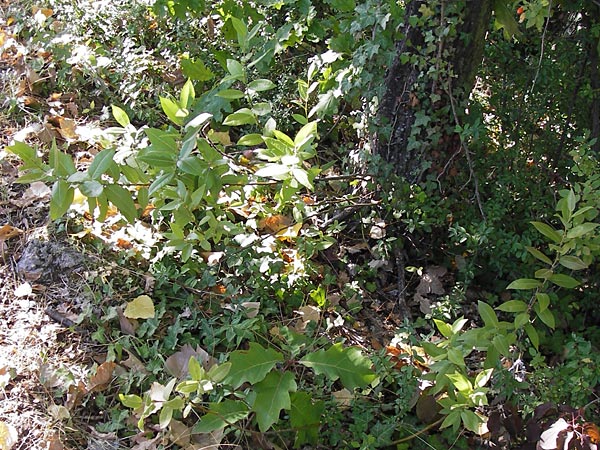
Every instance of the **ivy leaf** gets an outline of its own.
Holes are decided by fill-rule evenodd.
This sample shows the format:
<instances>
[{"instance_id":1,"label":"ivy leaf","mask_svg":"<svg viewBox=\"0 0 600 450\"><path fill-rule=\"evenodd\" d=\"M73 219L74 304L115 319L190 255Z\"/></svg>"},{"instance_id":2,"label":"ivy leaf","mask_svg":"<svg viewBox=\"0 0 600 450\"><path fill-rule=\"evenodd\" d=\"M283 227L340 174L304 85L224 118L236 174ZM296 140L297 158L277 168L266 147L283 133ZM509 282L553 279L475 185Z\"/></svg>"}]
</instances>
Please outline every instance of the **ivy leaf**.
<instances>
[{"instance_id":1,"label":"ivy leaf","mask_svg":"<svg viewBox=\"0 0 600 450\"><path fill-rule=\"evenodd\" d=\"M270 372L277 363L283 361L283 356L278 352L272 349L266 349L256 342L251 342L249 350L240 350L232 352L230 358L231 368L228 375L224 380L224 384L229 384L236 388L247 382L254 384L263 380L268 373Z\"/></svg>"},{"instance_id":2,"label":"ivy leaf","mask_svg":"<svg viewBox=\"0 0 600 450\"><path fill-rule=\"evenodd\" d=\"M371 368L371 362L367 357L363 356L359 348L353 347L344 348L340 342L331 346L327 351L321 350L306 356L299 362L304 365L312 368L318 374L324 374L334 381L339 378L344 386L350 390L367 386L376 377Z\"/></svg>"},{"instance_id":3,"label":"ivy leaf","mask_svg":"<svg viewBox=\"0 0 600 450\"><path fill-rule=\"evenodd\" d=\"M297 432L294 447L299 448L305 444L318 444L318 436L322 414L324 414L325 406L323 401L312 402L311 396L305 392L295 392L290 395L291 400L290 423L293 428L297 429Z\"/></svg>"},{"instance_id":4,"label":"ivy leaf","mask_svg":"<svg viewBox=\"0 0 600 450\"><path fill-rule=\"evenodd\" d=\"M233 424L247 417L250 412L246 404L240 401L236 401L227 399L219 403L208 403L208 413L202 417L198 423L193 428L193 433L209 433L216 430L224 428L225 426Z\"/></svg>"},{"instance_id":5,"label":"ivy leaf","mask_svg":"<svg viewBox=\"0 0 600 450\"><path fill-rule=\"evenodd\" d=\"M263 380L254 386L254 391L255 397L252 408L256 415L260 431L265 432L275 423L279 420L279 415L282 409L291 410L291 405L290 392L296 392L297 386L294 376L291 372L287 371L283 373L272 371Z\"/></svg>"}]
</instances>

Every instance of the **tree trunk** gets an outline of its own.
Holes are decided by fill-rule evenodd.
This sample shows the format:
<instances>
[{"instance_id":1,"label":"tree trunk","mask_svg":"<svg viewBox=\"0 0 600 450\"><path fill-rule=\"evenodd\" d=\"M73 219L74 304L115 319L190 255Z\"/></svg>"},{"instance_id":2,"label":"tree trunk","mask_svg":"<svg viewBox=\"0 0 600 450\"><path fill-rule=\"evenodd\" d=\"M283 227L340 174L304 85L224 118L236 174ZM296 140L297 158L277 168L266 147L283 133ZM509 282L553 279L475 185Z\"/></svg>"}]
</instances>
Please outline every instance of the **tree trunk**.
<instances>
[{"instance_id":1,"label":"tree trunk","mask_svg":"<svg viewBox=\"0 0 600 450\"><path fill-rule=\"evenodd\" d=\"M441 1L435 11L427 6L432 2L413 0L407 3L403 38L396 43L396 56L388 72L384 94L379 108L379 120L382 127L376 138L374 151L395 167L396 173L410 182L418 182L423 172L424 163L432 160L432 151L438 142L427 142L427 138L432 136L426 132L434 125L442 129L448 125L454 126L450 95L458 113L462 112L475 81L477 71L482 61L485 42L485 34L489 26L492 12L492 0L468 0L460 12L460 20L452 37L437 38L437 42L431 42L431 31L435 32L451 26L450 21L457 18L447 16L458 2ZM413 26L413 15L425 20L425 26ZM442 111L443 120L436 119L435 124L431 118L436 111ZM439 133L433 138L444 139ZM415 130L415 122L419 129Z\"/></svg>"}]
</instances>

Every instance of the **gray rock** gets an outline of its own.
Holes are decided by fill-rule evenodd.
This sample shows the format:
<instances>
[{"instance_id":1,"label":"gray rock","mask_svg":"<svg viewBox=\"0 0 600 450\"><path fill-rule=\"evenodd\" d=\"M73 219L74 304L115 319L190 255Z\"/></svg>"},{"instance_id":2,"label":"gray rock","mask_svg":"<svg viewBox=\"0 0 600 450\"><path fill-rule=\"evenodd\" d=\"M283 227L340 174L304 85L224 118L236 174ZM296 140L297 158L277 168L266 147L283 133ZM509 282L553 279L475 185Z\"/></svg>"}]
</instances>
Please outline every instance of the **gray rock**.
<instances>
[{"instance_id":1,"label":"gray rock","mask_svg":"<svg viewBox=\"0 0 600 450\"><path fill-rule=\"evenodd\" d=\"M17 272L28 281L49 282L58 279L62 276L68 275L77 270L83 268L85 260L84 256L80 253L59 242L49 241L32 240L27 244L17 265Z\"/></svg>"}]
</instances>

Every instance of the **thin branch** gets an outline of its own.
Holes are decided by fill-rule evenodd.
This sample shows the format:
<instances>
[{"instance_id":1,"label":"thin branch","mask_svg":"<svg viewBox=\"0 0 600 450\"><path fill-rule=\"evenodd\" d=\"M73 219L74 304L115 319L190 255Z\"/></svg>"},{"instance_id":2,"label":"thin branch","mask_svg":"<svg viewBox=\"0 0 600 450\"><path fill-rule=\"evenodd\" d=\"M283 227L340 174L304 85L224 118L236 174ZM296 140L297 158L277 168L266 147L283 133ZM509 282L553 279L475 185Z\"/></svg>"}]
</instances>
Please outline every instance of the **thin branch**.
<instances>
[{"instance_id":1,"label":"thin branch","mask_svg":"<svg viewBox=\"0 0 600 450\"><path fill-rule=\"evenodd\" d=\"M486 217L481 201L478 183L478 179L474 171L474 168L470 153L465 142L461 136L461 146L466 156L470 173L469 180L473 180L476 201L482 217L485 223ZM449 96L451 108L456 126L460 126L460 121L457 114L455 100L453 96L451 87L451 83L449 80L448 85L446 92Z\"/></svg>"},{"instance_id":2,"label":"thin branch","mask_svg":"<svg viewBox=\"0 0 600 450\"><path fill-rule=\"evenodd\" d=\"M544 54L545 43L545 39L548 27L550 20L550 12L552 4L552 1L549 1L548 6L548 10L547 17L543 32L541 39L541 44L540 55L535 75L531 86L530 93L532 93L534 89L541 67Z\"/></svg>"}]
</instances>

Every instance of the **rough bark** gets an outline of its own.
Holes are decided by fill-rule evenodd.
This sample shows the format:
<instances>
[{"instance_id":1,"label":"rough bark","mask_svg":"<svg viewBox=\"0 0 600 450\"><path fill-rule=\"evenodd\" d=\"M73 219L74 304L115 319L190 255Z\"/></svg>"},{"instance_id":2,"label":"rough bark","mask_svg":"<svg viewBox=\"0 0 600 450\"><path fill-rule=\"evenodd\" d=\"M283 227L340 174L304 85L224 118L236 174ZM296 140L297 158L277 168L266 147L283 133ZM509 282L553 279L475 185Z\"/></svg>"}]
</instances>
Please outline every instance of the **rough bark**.
<instances>
[{"instance_id":1,"label":"rough bark","mask_svg":"<svg viewBox=\"0 0 600 450\"><path fill-rule=\"evenodd\" d=\"M409 148L408 144L415 118L421 104L415 93L415 84L424 82L419 68L410 63L403 63L401 57L408 54L418 54L424 42L424 30L411 26L407 18L413 15L418 15L421 6L426 6L428 2L419 0L412 0L407 4L403 38L396 43L396 57L388 71L385 88L385 93L380 104L379 115L380 123L387 125L389 131L378 135L375 144L375 152L395 167L396 173L411 182L418 181L424 160L428 159L423 147ZM459 105L466 101L474 83L477 71L482 61L485 41L485 34L489 26L492 12L492 0L467 0L462 13L462 21L454 39L438 43L440 50L447 51L452 55L449 64L455 75L452 81L452 92ZM436 90L447 95L442 85L434 86L444 81L437 79L425 80L428 85L424 91ZM439 14L443 17L444 1ZM448 124L452 123L453 119L449 113ZM446 98L442 103L448 105L450 100ZM442 51L437 56L442 57Z\"/></svg>"}]
</instances>

